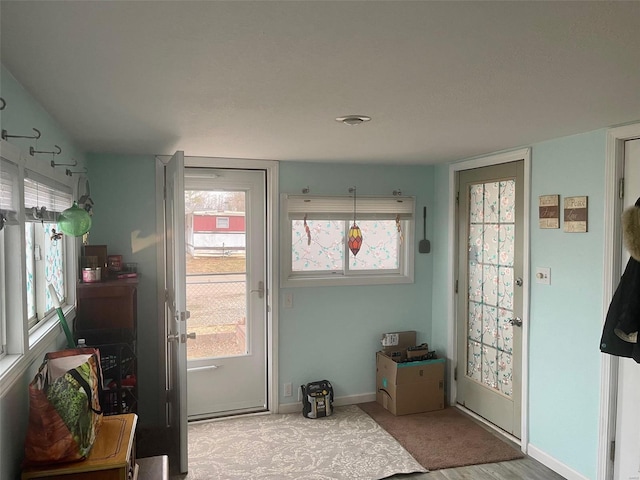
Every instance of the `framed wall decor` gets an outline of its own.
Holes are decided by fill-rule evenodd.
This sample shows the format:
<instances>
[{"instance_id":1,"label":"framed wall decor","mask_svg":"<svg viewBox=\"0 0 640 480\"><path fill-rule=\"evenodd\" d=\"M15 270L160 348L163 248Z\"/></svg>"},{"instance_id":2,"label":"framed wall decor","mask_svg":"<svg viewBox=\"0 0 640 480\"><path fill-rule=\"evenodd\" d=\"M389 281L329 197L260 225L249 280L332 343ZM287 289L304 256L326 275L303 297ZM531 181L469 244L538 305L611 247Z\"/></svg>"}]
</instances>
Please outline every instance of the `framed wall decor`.
<instances>
[{"instance_id":1,"label":"framed wall decor","mask_svg":"<svg viewBox=\"0 0 640 480\"><path fill-rule=\"evenodd\" d=\"M588 196L576 196L574 197L566 197L564 200L564 231L568 233L584 233L588 231Z\"/></svg>"},{"instance_id":2,"label":"framed wall decor","mask_svg":"<svg viewBox=\"0 0 640 480\"><path fill-rule=\"evenodd\" d=\"M560 196L557 194L552 195L543 195L539 196L539 228L544 229L558 229L560 226L560 217L559 200Z\"/></svg>"}]
</instances>

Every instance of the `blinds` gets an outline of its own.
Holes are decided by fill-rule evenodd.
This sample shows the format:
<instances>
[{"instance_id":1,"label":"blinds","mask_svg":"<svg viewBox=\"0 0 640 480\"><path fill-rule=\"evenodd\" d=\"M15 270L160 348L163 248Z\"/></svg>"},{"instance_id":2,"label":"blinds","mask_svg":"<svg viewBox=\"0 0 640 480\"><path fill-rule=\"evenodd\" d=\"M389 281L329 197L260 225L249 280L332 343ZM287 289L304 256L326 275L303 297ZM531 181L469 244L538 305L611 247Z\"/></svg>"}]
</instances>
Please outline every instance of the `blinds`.
<instances>
[{"instance_id":1,"label":"blinds","mask_svg":"<svg viewBox=\"0 0 640 480\"><path fill-rule=\"evenodd\" d=\"M353 220L354 214L354 200L352 196L320 196L298 195L285 195L282 203L288 220L299 220L305 217L310 220L318 219L325 220ZM356 199L356 220L392 220L399 216L402 219L412 219L415 201L414 197L358 197Z\"/></svg>"},{"instance_id":2,"label":"blinds","mask_svg":"<svg viewBox=\"0 0 640 480\"><path fill-rule=\"evenodd\" d=\"M18 190L17 186L18 178L18 169L16 165L0 157L0 214L10 223L17 223L16 215L18 208Z\"/></svg>"},{"instance_id":3,"label":"blinds","mask_svg":"<svg viewBox=\"0 0 640 480\"><path fill-rule=\"evenodd\" d=\"M24 190L24 194L25 208L28 220L40 220L40 218L35 218L33 214L33 207L40 208L45 207L46 209L43 220L52 222L57 220L57 216L64 210L72 206L72 199L71 188L60 183L31 171L25 169Z\"/></svg>"}]
</instances>

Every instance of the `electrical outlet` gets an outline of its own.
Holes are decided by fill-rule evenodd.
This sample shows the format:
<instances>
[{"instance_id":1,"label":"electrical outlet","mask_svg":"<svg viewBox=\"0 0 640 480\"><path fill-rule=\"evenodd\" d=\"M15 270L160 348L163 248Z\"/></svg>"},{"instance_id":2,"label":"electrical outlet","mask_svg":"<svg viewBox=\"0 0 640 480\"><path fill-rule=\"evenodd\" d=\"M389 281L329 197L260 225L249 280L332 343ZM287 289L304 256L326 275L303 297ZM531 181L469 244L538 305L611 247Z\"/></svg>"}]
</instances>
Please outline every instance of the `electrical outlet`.
<instances>
[{"instance_id":1,"label":"electrical outlet","mask_svg":"<svg viewBox=\"0 0 640 480\"><path fill-rule=\"evenodd\" d=\"M292 383L285 383L284 386L284 396L287 397L291 397L292 395Z\"/></svg>"}]
</instances>

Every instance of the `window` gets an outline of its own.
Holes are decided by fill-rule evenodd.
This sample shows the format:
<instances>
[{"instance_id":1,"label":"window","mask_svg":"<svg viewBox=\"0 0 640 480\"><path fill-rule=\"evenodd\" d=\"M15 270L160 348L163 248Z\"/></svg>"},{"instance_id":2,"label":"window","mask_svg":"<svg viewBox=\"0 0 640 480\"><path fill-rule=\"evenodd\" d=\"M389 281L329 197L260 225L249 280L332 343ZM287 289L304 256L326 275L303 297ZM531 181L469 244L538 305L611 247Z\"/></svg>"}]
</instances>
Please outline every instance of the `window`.
<instances>
[{"instance_id":1,"label":"window","mask_svg":"<svg viewBox=\"0 0 640 480\"><path fill-rule=\"evenodd\" d=\"M229 229L230 222L229 221L229 217L216 217L216 229Z\"/></svg>"},{"instance_id":2,"label":"window","mask_svg":"<svg viewBox=\"0 0 640 480\"><path fill-rule=\"evenodd\" d=\"M0 285L7 285L7 274L6 257L9 253L8 248L8 243L5 237L6 230L17 227L18 195L17 183L18 175L18 169L16 165L0 157ZM7 352L7 293L4 287L0 292L0 358L4 357Z\"/></svg>"},{"instance_id":3,"label":"window","mask_svg":"<svg viewBox=\"0 0 640 480\"><path fill-rule=\"evenodd\" d=\"M73 179L51 168L48 162L23 155L20 149L8 142L0 141L0 391L4 391L16 382L25 371L38 360L44 346L49 346L61 332L48 287L50 283L59 295L66 319L71 324L75 316L74 303L79 241L72 238L52 239L53 230L56 228L58 213L72 206L72 189Z\"/></svg>"},{"instance_id":4,"label":"window","mask_svg":"<svg viewBox=\"0 0 640 480\"><path fill-rule=\"evenodd\" d=\"M72 205L72 196L69 188L52 180L30 171L26 169L24 184L25 206L25 247L27 307L28 324L31 329L50 314L55 306L48 285L52 285L62 305L65 304L66 297L65 274L65 237L55 239L54 235L58 214Z\"/></svg>"},{"instance_id":5,"label":"window","mask_svg":"<svg viewBox=\"0 0 640 480\"><path fill-rule=\"evenodd\" d=\"M414 199L410 197L358 197L356 205L356 223L360 227L363 238L362 246L355 256L349 249L347 236L354 219L353 197L331 197L282 195L283 214L282 249L283 277L282 286L299 286L409 283L413 282L413 223Z\"/></svg>"}]
</instances>

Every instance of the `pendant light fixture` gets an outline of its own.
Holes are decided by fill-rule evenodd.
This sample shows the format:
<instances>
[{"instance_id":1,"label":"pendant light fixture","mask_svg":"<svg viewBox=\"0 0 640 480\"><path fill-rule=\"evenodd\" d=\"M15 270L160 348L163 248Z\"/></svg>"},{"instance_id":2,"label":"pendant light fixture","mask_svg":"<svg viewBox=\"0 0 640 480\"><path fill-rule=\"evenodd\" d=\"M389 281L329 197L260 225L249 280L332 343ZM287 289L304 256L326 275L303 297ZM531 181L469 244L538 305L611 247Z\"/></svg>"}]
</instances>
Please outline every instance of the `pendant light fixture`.
<instances>
[{"instance_id":1,"label":"pendant light fixture","mask_svg":"<svg viewBox=\"0 0 640 480\"><path fill-rule=\"evenodd\" d=\"M77 203L74 200L72 207L69 208L63 211L58 218L58 227L64 234L76 237L82 236L90 230L92 223L91 217L85 209L78 207Z\"/></svg>"},{"instance_id":2,"label":"pendant light fixture","mask_svg":"<svg viewBox=\"0 0 640 480\"><path fill-rule=\"evenodd\" d=\"M354 201L354 217L353 224L349 230L348 235L348 245L350 250L355 257L359 251L362 245L363 239L362 233L360 229L356 223L356 186L349 188L349 192L353 193Z\"/></svg>"}]
</instances>

